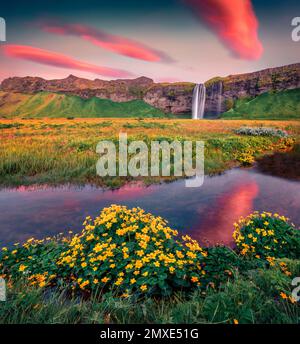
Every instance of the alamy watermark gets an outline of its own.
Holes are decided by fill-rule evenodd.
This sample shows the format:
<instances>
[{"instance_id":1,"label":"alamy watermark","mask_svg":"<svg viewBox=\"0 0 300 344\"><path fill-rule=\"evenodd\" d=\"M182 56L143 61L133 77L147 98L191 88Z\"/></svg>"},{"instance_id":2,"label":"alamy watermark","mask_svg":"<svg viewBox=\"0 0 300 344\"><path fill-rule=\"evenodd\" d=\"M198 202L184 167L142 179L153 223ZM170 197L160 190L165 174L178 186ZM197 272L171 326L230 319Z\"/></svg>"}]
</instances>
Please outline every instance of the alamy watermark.
<instances>
[{"instance_id":1,"label":"alamy watermark","mask_svg":"<svg viewBox=\"0 0 300 344\"><path fill-rule=\"evenodd\" d=\"M293 289L292 294L293 299L297 301L297 302L300 301L300 277L297 277L292 280L292 286L296 286L297 287Z\"/></svg>"},{"instance_id":2,"label":"alamy watermark","mask_svg":"<svg viewBox=\"0 0 300 344\"><path fill-rule=\"evenodd\" d=\"M96 152L101 155L96 166L97 174L102 177L109 176L113 177L115 176L124 177L128 176L137 177L139 176L144 177L148 176L155 177L163 176L164 177L171 176L178 177L182 176L193 177L186 180L186 187L200 187L204 181L204 141L198 141L194 142L190 141L174 141L170 142L166 141L150 141L150 151L148 145L142 141L132 141L128 144L127 133L120 133L118 145L111 141L102 141L97 144Z\"/></svg>"},{"instance_id":3,"label":"alamy watermark","mask_svg":"<svg viewBox=\"0 0 300 344\"><path fill-rule=\"evenodd\" d=\"M300 42L300 17L296 17L292 19L291 25L294 27L295 27L292 31L291 37L294 42Z\"/></svg>"},{"instance_id":4,"label":"alamy watermark","mask_svg":"<svg viewBox=\"0 0 300 344\"><path fill-rule=\"evenodd\" d=\"M2 278L0 278L0 302L6 301L6 283L4 279Z\"/></svg>"},{"instance_id":5,"label":"alamy watermark","mask_svg":"<svg viewBox=\"0 0 300 344\"><path fill-rule=\"evenodd\" d=\"M0 42L5 42L6 40L6 23L4 18L0 17Z\"/></svg>"}]
</instances>

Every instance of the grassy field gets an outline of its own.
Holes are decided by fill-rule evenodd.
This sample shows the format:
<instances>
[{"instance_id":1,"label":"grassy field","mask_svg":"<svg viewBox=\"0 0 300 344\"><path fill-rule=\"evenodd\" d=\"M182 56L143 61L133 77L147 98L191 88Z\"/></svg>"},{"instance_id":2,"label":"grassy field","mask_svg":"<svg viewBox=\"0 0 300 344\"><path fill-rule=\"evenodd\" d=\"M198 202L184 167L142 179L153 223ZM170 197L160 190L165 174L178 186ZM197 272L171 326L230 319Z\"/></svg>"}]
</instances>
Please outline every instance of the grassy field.
<instances>
[{"instance_id":1,"label":"grassy field","mask_svg":"<svg viewBox=\"0 0 300 344\"><path fill-rule=\"evenodd\" d=\"M205 120L200 121L165 119L79 119L69 120L65 119L21 120L0 120L0 184L5 185L32 184L37 183L84 183L88 182L111 187L118 187L128 180L124 178L108 178L102 179L96 176L95 166L99 157L95 151L97 143L102 140L110 139L117 143L119 132L127 132L129 141L137 138L149 144L151 140L166 140L170 141L205 140L205 170L206 174L218 173L232 167L249 162L267 152L279 151L286 148L282 138L274 137L256 137L236 135L235 130L243 126L267 126L287 130L290 135L298 141L300 136L300 121L233 121L221 120L217 121ZM154 179L144 178L144 183L153 183Z\"/></svg>"},{"instance_id":2,"label":"grassy field","mask_svg":"<svg viewBox=\"0 0 300 344\"><path fill-rule=\"evenodd\" d=\"M294 89L285 91L269 93L265 93L253 99L241 99L237 100L232 109L222 115L222 118L235 119L264 119L268 120L275 119L279 120L286 119L300 119L300 105L299 101L300 97L300 89Z\"/></svg>"}]
</instances>

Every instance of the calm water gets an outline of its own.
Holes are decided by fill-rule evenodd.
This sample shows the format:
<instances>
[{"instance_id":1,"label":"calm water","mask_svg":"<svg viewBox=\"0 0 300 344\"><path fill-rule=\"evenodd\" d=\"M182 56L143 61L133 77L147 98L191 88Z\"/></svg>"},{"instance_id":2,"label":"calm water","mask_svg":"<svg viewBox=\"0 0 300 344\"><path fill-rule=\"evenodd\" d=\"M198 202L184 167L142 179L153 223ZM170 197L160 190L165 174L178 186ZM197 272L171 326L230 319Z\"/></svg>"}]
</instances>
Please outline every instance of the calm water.
<instances>
[{"instance_id":1,"label":"calm water","mask_svg":"<svg viewBox=\"0 0 300 344\"><path fill-rule=\"evenodd\" d=\"M206 178L203 186L199 188L186 188L183 180L168 184L155 185L148 187L140 185L129 185L115 191L99 189L91 186L80 187L68 186L55 188L47 187L23 187L0 190L0 246L23 241L32 236L39 238L71 230L80 232L82 222L87 215L96 216L103 207L114 203L126 205L130 207L139 206L147 211L165 218L169 220L170 225L183 233L188 233L201 242L232 244L232 224L241 216L245 216L255 210L277 212L289 217L296 225L300 227L300 182L291 181L262 174L250 169L234 169L222 175Z\"/></svg>"}]
</instances>

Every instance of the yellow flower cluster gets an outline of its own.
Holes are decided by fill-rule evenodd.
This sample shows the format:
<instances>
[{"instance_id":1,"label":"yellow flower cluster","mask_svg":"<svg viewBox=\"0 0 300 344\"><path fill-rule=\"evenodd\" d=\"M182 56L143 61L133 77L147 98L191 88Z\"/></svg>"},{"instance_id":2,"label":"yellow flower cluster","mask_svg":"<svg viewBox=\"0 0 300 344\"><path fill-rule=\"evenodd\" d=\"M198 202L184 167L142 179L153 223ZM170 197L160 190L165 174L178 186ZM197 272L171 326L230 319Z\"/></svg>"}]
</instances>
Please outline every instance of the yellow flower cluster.
<instances>
[{"instance_id":1,"label":"yellow flower cluster","mask_svg":"<svg viewBox=\"0 0 300 344\"><path fill-rule=\"evenodd\" d=\"M254 151L250 150L248 150L248 151L240 153L236 157L237 161L238 161L243 165L250 165L254 163L255 162Z\"/></svg>"},{"instance_id":2,"label":"yellow flower cluster","mask_svg":"<svg viewBox=\"0 0 300 344\"><path fill-rule=\"evenodd\" d=\"M161 217L156 217L139 208L128 209L123 206L113 205L108 208L104 208L100 215L93 220L88 216L84 222L84 231L79 235L75 235L70 242L67 249L60 256L57 265L75 276L73 284L81 289L91 289L96 285L102 284L102 288L109 283L109 287L120 288L126 293L134 288L143 292L149 291L158 287L165 288L169 287L167 282L168 276L176 276L185 281L189 279L193 282L199 282L200 278L205 275L199 262L199 255L204 259L208 253L200 247L197 241L193 240L187 235L179 239L177 230L171 229Z\"/></svg>"},{"instance_id":3,"label":"yellow flower cluster","mask_svg":"<svg viewBox=\"0 0 300 344\"><path fill-rule=\"evenodd\" d=\"M234 224L234 229L233 238L240 254L254 256L259 259L264 257L272 266L274 263L272 258L288 257L287 252L297 251L296 247L289 247L288 244L288 238L295 237L295 240L299 240L299 233L292 224L289 223L289 219L276 213L274 214L267 212L255 212L245 218L241 218L238 222Z\"/></svg>"},{"instance_id":4,"label":"yellow flower cluster","mask_svg":"<svg viewBox=\"0 0 300 344\"><path fill-rule=\"evenodd\" d=\"M56 277L56 275L55 274L49 275L48 272L43 272L45 273L37 274L33 274L28 277L29 282L30 280L30 285L37 285L42 288L43 287L45 287L50 281Z\"/></svg>"},{"instance_id":5,"label":"yellow flower cluster","mask_svg":"<svg viewBox=\"0 0 300 344\"><path fill-rule=\"evenodd\" d=\"M291 302L293 304L294 304L298 301L292 296L288 296L286 293L282 292L281 291L280 296L283 300L287 300Z\"/></svg>"},{"instance_id":6,"label":"yellow flower cluster","mask_svg":"<svg viewBox=\"0 0 300 344\"><path fill-rule=\"evenodd\" d=\"M285 262L281 262L279 263L281 271L285 274L285 275L290 276L292 275L290 271L289 271L286 263Z\"/></svg>"}]
</instances>

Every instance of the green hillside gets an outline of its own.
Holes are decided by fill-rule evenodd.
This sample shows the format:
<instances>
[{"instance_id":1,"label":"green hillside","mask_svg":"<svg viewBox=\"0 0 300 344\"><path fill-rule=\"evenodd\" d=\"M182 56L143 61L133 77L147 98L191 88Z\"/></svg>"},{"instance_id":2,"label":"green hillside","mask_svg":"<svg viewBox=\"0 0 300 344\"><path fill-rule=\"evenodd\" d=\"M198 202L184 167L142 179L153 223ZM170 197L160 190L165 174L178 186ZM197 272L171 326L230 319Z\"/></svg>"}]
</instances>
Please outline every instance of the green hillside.
<instances>
[{"instance_id":1,"label":"green hillside","mask_svg":"<svg viewBox=\"0 0 300 344\"><path fill-rule=\"evenodd\" d=\"M0 92L0 116L8 118L19 117L30 118L53 117L51 118L70 117L131 117L162 117L166 115L160 110L153 107L141 100L136 100L120 103L105 99L100 99L95 97L88 99L83 99L77 96L68 95L44 92L33 94L12 93Z\"/></svg>"},{"instance_id":2,"label":"green hillside","mask_svg":"<svg viewBox=\"0 0 300 344\"><path fill-rule=\"evenodd\" d=\"M253 99L243 99L237 100L232 109L227 112L222 114L221 118L236 119L247 119L251 118L256 119L300 119L300 89L294 89L280 92L272 93L265 93Z\"/></svg>"}]
</instances>

